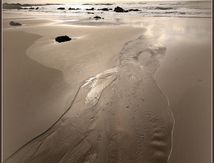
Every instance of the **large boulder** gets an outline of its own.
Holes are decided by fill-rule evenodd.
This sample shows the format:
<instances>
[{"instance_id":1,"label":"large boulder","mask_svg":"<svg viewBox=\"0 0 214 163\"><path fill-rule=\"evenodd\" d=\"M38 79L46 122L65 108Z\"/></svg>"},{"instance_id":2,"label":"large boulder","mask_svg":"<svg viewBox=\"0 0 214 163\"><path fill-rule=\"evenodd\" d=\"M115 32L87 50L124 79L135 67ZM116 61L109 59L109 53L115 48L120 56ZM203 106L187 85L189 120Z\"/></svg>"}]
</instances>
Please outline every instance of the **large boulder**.
<instances>
[{"instance_id":1,"label":"large boulder","mask_svg":"<svg viewBox=\"0 0 214 163\"><path fill-rule=\"evenodd\" d=\"M59 36L55 38L55 41L60 42L58 43L69 41L72 39L68 36L66 35L64 36Z\"/></svg>"},{"instance_id":2,"label":"large boulder","mask_svg":"<svg viewBox=\"0 0 214 163\"><path fill-rule=\"evenodd\" d=\"M11 20L9 24L12 26L21 26L23 24L16 22L12 21Z\"/></svg>"},{"instance_id":3,"label":"large boulder","mask_svg":"<svg viewBox=\"0 0 214 163\"><path fill-rule=\"evenodd\" d=\"M129 11L125 10L122 8L118 6L113 10L116 12L127 12Z\"/></svg>"}]
</instances>

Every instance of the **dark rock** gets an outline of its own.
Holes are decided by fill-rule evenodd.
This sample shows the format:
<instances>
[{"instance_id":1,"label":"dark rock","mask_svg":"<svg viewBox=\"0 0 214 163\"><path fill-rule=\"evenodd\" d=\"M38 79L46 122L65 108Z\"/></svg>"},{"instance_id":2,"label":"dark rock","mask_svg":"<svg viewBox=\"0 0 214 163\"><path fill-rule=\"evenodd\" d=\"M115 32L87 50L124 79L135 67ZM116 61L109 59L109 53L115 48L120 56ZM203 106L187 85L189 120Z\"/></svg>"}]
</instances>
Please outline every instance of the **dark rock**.
<instances>
[{"instance_id":1,"label":"dark rock","mask_svg":"<svg viewBox=\"0 0 214 163\"><path fill-rule=\"evenodd\" d=\"M101 9L97 9L99 10L106 11L113 10L110 8L103 8Z\"/></svg>"},{"instance_id":2,"label":"dark rock","mask_svg":"<svg viewBox=\"0 0 214 163\"><path fill-rule=\"evenodd\" d=\"M69 41L72 39L66 35L64 36L59 36L55 38L55 41L60 42L58 43Z\"/></svg>"},{"instance_id":3,"label":"dark rock","mask_svg":"<svg viewBox=\"0 0 214 163\"><path fill-rule=\"evenodd\" d=\"M171 7L157 7L154 9L163 10L169 10L174 8Z\"/></svg>"},{"instance_id":4,"label":"dark rock","mask_svg":"<svg viewBox=\"0 0 214 163\"><path fill-rule=\"evenodd\" d=\"M127 11L140 11L142 10L136 9L130 9Z\"/></svg>"},{"instance_id":5,"label":"dark rock","mask_svg":"<svg viewBox=\"0 0 214 163\"><path fill-rule=\"evenodd\" d=\"M57 10L65 10L65 8L64 7L61 7L57 8Z\"/></svg>"},{"instance_id":6,"label":"dark rock","mask_svg":"<svg viewBox=\"0 0 214 163\"><path fill-rule=\"evenodd\" d=\"M70 8L67 10L77 10L74 8Z\"/></svg>"},{"instance_id":7,"label":"dark rock","mask_svg":"<svg viewBox=\"0 0 214 163\"><path fill-rule=\"evenodd\" d=\"M118 6L113 10L116 12L127 12L129 11L125 10L122 8Z\"/></svg>"},{"instance_id":8,"label":"dark rock","mask_svg":"<svg viewBox=\"0 0 214 163\"><path fill-rule=\"evenodd\" d=\"M12 21L11 20L9 24L12 26L21 26L23 24L16 22Z\"/></svg>"},{"instance_id":9,"label":"dark rock","mask_svg":"<svg viewBox=\"0 0 214 163\"><path fill-rule=\"evenodd\" d=\"M70 8L67 10L80 10L80 8Z\"/></svg>"},{"instance_id":10,"label":"dark rock","mask_svg":"<svg viewBox=\"0 0 214 163\"><path fill-rule=\"evenodd\" d=\"M88 10L93 11L94 9L95 8L91 8L89 9L85 9Z\"/></svg>"},{"instance_id":11,"label":"dark rock","mask_svg":"<svg viewBox=\"0 0 214 163\"><path fill-rule=\"evenodd\" d=\"M40 9L38 8L40 7L36 7L36 10Z\"/></svg>"},{"instance_id":12,"label":"dark rock","mask_svg":"<svg viewBox=\"0 0 214 163\"><path fill-rule=\"evenodd\" d=\"M95 14L92 12L87 12L87 14Z\"/></svg>"},{"instance_id":13,"label":"dark rock","mask_svg":"<svg viewBox=\"0 0 214 163\"><path fill-rule=\"evenodd\" d=\"M101 16L95 16L94 19L98 20L101 19L105 19L100 17Z\"/></svg>"},{"instance_id":14,"label":"dark rock","mask_svg":"<svg viewBox=\"0 0 214 163\"><path fill-rule=\"evenodd\" d=\"M29 9L34 9L34 7L30 7Z\"/></svg>"}]
</instances>

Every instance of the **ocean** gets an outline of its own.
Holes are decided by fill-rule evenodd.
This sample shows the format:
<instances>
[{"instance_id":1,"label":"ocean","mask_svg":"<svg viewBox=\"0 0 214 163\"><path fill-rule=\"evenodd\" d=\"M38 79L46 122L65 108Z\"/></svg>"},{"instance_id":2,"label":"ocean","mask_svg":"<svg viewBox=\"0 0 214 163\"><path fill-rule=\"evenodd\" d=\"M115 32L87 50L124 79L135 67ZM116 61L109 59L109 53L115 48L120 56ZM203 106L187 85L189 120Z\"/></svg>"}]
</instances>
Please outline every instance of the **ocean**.
<instances>
[{"instance_id":1,"label":"ocean","mask_svg":"<svg viewBox=\"0 0 214 163\"><path fill-rule=\"evenodd\" d=\"M212 5L211 1L150 1L146 2L139 2L117 3L82 3L50 4L46 4L40 5L36 4L32 4L32 6L23 6L24 10L23 9L17 10L19 9L3 9L10 12L16 10L19 12L37 12L49 14L60 15L80 15L89 14L110 15L125 15L130 14L148 17L180 17L207 18L211 18L212 13L211 12L211 5ZM119 6L126 10L134 9L137 11L131 11L123 13L118 13L114 12L114 8ZM108 11L100 10L107 7ZM66 8L62 10L58 10L59 7ZM36 6L39 8L35 11ZM70 11L69 8L73 8Z\"/></svg>"}]
</instances>

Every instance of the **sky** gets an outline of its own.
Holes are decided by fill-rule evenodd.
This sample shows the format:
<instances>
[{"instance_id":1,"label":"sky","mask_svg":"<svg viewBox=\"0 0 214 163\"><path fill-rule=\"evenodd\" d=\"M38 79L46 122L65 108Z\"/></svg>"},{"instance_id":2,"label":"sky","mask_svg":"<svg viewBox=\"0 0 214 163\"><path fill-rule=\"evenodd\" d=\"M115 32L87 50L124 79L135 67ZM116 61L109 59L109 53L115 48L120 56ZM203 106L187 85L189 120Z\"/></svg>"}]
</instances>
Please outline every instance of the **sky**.
<instances>
[{"instance_id":1,"label":"sky","mask_svg":"<svg viewBox=\"0 0 214 163\"><path fill-rule=\"evenodd\" d=\"M7 2L11 3L14 2L18 2L23 3L21 2L27 3L34 2L39 3L43 2L50 3L57 3L72 2L70 3L75 2L106 2L104 3L114 2L116 3L117 2L130 1L128 2L139 1L153 1L151 0L3 0L3 2ZM170 1L179 1L179 0L167 0ZM162 1L164 0L160 0L158 1ZM185 0L181 0L180 1L184 1ZM157 1L159 0L154 0Z\"/></svg>"},{"instance_id":2,"label":"sky","mask_svg":"<svg viewBox=\"0 0 214 163\"><path fill-rule=\"evenodd\" d=\"M84 3L91 2L95 2L97 3L102 2L106 3L115 2L115 3L120 2L124 2L124 1L128 2L132 2L147 1L153 1L151 0L3 0L3 2L14 3L67 3L71 2L69 3L84 2ZM178 0L167 0L170 1L180 1ZM155 0L158 1L164 1L162 0ZM182 1L186 1L184 0L179 0Z\"/></svg>"}]
</instances>

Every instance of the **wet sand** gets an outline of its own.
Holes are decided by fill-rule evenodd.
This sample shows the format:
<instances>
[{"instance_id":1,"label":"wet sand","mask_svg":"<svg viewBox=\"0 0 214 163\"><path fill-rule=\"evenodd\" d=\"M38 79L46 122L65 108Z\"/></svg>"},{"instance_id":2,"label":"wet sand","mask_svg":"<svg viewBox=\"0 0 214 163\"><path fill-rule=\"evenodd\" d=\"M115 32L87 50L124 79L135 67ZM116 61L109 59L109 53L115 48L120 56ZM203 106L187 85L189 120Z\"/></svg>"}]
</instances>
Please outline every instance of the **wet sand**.
<instances>
[{"instance_id":1,"label":"wet sand","mask_svg":"<svg viewBox=\"0 0 214 163\"><path fill-rule=\"evenodd\" d=\"M4 63L8 63L5 70L4 83L11 83L10 85L4 84L4 91L8 96L4 102L4 118L4 135L4 155L5 159L9 157L6 162L92 162L140 162L144 161L154 163L158 162L165 163L169 160L173 162L206 162L210 151L207 146L209 145L209 133L210 91L210 65L206 63L210 60L209 19L205 20L158 18L139 19L127 18L124 25L101 24L97 25L81 25L63 24L58 21L32 20L24 20L25 26L20 28L13 28L5 26L4 32L5 36L4 53L5 57ZM72 41L61 44L53 42L56 36L66 34L74 38ZM199 123L198 118L201 108L205 108L203 112L203 123ZM192 36L198 38L201 33L203 37L197 42L192 42ZM174 120L171 109L174 113L175 121L174 139L172 142L172 136ZM27 38L22 43L18 44L15 38ZM203 138L200 134L191 139L193 133L200 133L203 128ZM42 80L38 85L34 84L38 79ZM20 55L17 59L13 60L16 53ZM189 146L187 142L191 142L196 146ZM188 158L184 154L191 151ZM13 63L14 68L7 67ZM29 91L31 96L24 94ZM201 20L205 25L201 26ZM21 23L23 19L18 19ZM191 31L190 35L185 35ZM14 117L15 112L19 112ZM196 153L198 157L194 159ZM173 152L171 152L173 143Z\"/></svg>"},{"instance_id":2,"label":"wet sand","mask_svg":"<svg viewBox=\"0 0 214 163\"><path fill-rule=\"evenodd\" d=\"M41 20L39 23L37 19L29 20L18 20L25 25L23 28L10 27L5 22L4 41L5 66L4 70L5 78L4 84L5 97L4 106L5 104L4 121L5 126L4 135L5 158L14 152L26 142L42 132L55 122L68 107L74 96L80 84L86 79L116 64L115 56L126 41L140 33L143 29L133 29L121 27L109 28L106 32L106 27L98 28L76 27L56 26L50 24L50 21ZM54 37L65 34L71 33L71 37L76 37L72 42L63 44L58 44L54 42ZM40 68L41 67L56 71L55 79L50 72L46 72ZM116 37L107 46L101 42L105 41L109 42L113 34ZM20 44L18 44L16 38L21 38ZM23 132L21 129L17 132L17 128L23 128ZM102 34L105 30L107 35ZM31 62L38 65L35 67ZM14 55L19 58L13 58ZM12 66L12 69L6 66ZM26 95L20 95L26 92ZM13 114L18 111L19 114ZM57 73L61 76L57 77ZM28 108L27 115L25 114ZM34 41L34 35L36 38ZM22 117L27 117L26 119Z\"/></svg>"},{"instance_id":3,"label":"wet sand","mask_svg":"<svg viewBox=\"0 0 214 163\"><path fill-rule=\"evenodd\" d=\"M3 111L4 117L3 116L4 128L4 135L5 154L13 152L25 142L31 139L36 134L42 130L46 129L45 123L54 121L63 110L68 100L68 94L70 97L70 92L67 92L68 86L64 80L62 72L58 70L46 67L37 62L30 59L25 55L26 51L25 51L36 39L40 38L40 36L23 32L12 31L8 32L4 32L4 61L4 81L3 79L4 85ZM20 44L17 44L18 38L19 38ZM52 104L54 100L56 103Z\"/></svg>"},{"instance_id":4,"label":"wet sand","mask_svg":"<svg viewBox=\"0 0 214 163\"><path fill-rule=\"evenodd\" d=\"M198 21L193 19L190 23L185 25L183 30L187 31L191 31L183 37L177 38L177 42L169 41L168 51L156 75L156 79L162 89L169 97L172 110L174 114L176 122L175 124L173 150L170 160L171 163L178 163L180 162L185 163L192 162L196 163L207 162L207 163L211 162L211 127L212 129L211 120L212 116L211 93L212 89L211 74L211 63L212 59L211 54L211 33L210 20L202 20Z\"/></svg>"}]
</instances>

